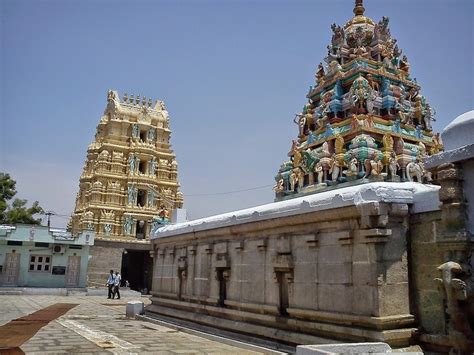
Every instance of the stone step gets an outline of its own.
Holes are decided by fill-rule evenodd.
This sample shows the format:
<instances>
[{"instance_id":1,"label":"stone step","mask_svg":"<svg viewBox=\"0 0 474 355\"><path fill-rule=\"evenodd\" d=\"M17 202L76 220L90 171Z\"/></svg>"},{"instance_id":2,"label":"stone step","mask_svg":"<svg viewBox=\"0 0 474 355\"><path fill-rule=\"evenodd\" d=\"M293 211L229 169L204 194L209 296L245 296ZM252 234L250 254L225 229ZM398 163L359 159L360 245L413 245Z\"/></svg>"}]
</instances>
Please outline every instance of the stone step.
<instances>
[{"instance_id":1,"label":"stone step","mask_svg":"<svg viewBox=\"0 0 474 355\"><path fill-rule=\"evenodd\" d=\"M108 289L105 287L88 287L87 290L87 295L90 296L105 296L105 298L108 294ZM132 290L128 288L120 288L120 293L122 297L140 297L142 296L140 292Z\"/></svg>"},{"instance_id":2,"label":"stone step","mask_svg":"<svg viewBox=\"0 0 474 355\"><path fill-rule=\"evenodd\" d=\"M0 290L0 295L22 295L23 293L23 291L19 290Z\"/></svg>"}]
</instances>

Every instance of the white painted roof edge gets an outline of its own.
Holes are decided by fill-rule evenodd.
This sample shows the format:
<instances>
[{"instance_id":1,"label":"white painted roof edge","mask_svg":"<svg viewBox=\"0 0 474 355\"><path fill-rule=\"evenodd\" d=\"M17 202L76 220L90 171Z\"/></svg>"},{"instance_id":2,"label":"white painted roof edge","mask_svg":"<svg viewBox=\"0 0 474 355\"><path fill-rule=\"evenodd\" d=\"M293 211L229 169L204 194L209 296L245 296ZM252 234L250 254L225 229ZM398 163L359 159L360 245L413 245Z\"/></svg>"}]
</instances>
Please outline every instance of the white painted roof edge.
<instances>
[{"instance_id":1,"label":"white painted roof edge","mask_svg":"<svg viewBox=\"0 0 474 355\"><path fill-rule=\"evenodd\" d=\"M418 213L439 210L439 199L438 194L439 186L422 184L413 182L396 183L390 182L374 182L304 196L288 200L266 204L246 209L225 213L182 223L166 225L155 230L152 236L153 239L219 228L228 227L241 224L294 215L343 207L370 202L392 202L413 204L412 211Z\"/></svg>"},{"instance_id":2,"label":"white painted roof edge","mask_svg":"<svg viewBox=\"0 0 474 355\"><path fill-rule=\"evenodd\" d=\"M431 169L437 167L442 164L449 163L453 163L461 161L469 160L474 158L474 143L467 145L463 146L450 150L444 151L434 155L430 156L425 159L425 169Z\"/></svg>"}]
</instances>

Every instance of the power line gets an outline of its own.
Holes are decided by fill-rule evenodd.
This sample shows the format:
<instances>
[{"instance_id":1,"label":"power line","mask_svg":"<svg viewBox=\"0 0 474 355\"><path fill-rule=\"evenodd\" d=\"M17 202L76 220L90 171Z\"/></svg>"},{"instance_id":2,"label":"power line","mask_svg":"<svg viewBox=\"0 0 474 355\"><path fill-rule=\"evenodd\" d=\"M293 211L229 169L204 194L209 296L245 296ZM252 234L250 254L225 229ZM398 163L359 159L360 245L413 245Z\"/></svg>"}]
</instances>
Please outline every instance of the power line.
<instances>
[{"instance_id":1,"label":"power line","mask_svg":"<svg viewBox=\"0 0 474 355\"><path fill-rule=\"evenodd\" d=\"M238 190L223 192L210 193L206 194L207 193L201 194L185 194L184 197L204 196L225 195L238 193L261 189L275 186L273 185L265 185L263 186L255 187L246 189Z\"/></svg>"},{"instance_id":2,"label":"power line","mask_svg":"<svg viewBox=\"0 0 474 355\"><path fill-rule=\"evenodd\" d=\"M71 216L67 216L57 215L55 217L62 219L66 219L67 220L71 218Z\"/></svg>"},{"instance_id":3,"label":"power line","mask_svg":"<svg viewBox=\"0 0 474 355\"><path fill-rule=\"evenodd\" d=\"M60 214L56 213L53 211L48 211L44 213L37 213L40 215L46 215L46 216L50 215L54 215L56 217L64 217L69 218L72 216L70 215Z\"/></svg>"},{"instance_id":4,"label":"power line","mask_svg":"<svg viewBox=\"0 0 474 355\"><path fill-rule=\"evenodd\" d=\"M244 192L252 191L265 188L273 187L274 185L272 184L270 185L266 185L255 187L244 189L229 191L212 193L194 194L184 194L185 197L212 196L225 195L227 195L239 193ZM70 215L57 214L51 211L42 214L44 215L48 215L48 213L51 213L56 217L69 219L72 216ZM160 192L159 195L163 195Z\"/></svg>"}]
</instances>

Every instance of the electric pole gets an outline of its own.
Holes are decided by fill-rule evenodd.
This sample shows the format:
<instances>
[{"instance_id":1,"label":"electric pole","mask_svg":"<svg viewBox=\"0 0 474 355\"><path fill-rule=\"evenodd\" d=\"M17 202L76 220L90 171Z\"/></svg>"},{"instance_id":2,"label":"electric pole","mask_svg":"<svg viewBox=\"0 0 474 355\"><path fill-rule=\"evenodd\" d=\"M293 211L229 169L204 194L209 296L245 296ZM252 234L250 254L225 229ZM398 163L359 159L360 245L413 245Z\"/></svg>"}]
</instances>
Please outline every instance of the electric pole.
<instances>
[{"instance_id":1,"label":"electric pole","mask_svg":"<svg viewBox=\"0 0 474 355\"><path fill-rule=\"evenodd\" d=\"M47 225L49 229L50 227L50 218L53 214L54 215L56 214L52 211L49 211L45 212L45 214L46 215L48 219L47 220Z\"/></svg>"}]
</instances>

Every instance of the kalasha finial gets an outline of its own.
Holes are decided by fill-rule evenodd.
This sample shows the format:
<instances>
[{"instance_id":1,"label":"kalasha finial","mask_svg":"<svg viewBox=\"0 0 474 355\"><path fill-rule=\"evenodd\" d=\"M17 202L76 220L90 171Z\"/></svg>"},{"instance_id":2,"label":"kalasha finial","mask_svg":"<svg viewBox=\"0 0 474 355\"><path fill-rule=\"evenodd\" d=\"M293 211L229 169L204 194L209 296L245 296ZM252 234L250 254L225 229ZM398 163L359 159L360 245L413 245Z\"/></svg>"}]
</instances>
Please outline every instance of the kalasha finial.
<instances>
[{"instance_id":1,"label":"kalasha finial","mask_svg":"<svg viewBox=\"0 0 474 355\"><path fill-rule=\"evenodd\" d=\"M353 11L356 16L360 16L364 14L365 8L363 6L363 0L355 0L355 6Z\"/></svg>"}]
</instances>

